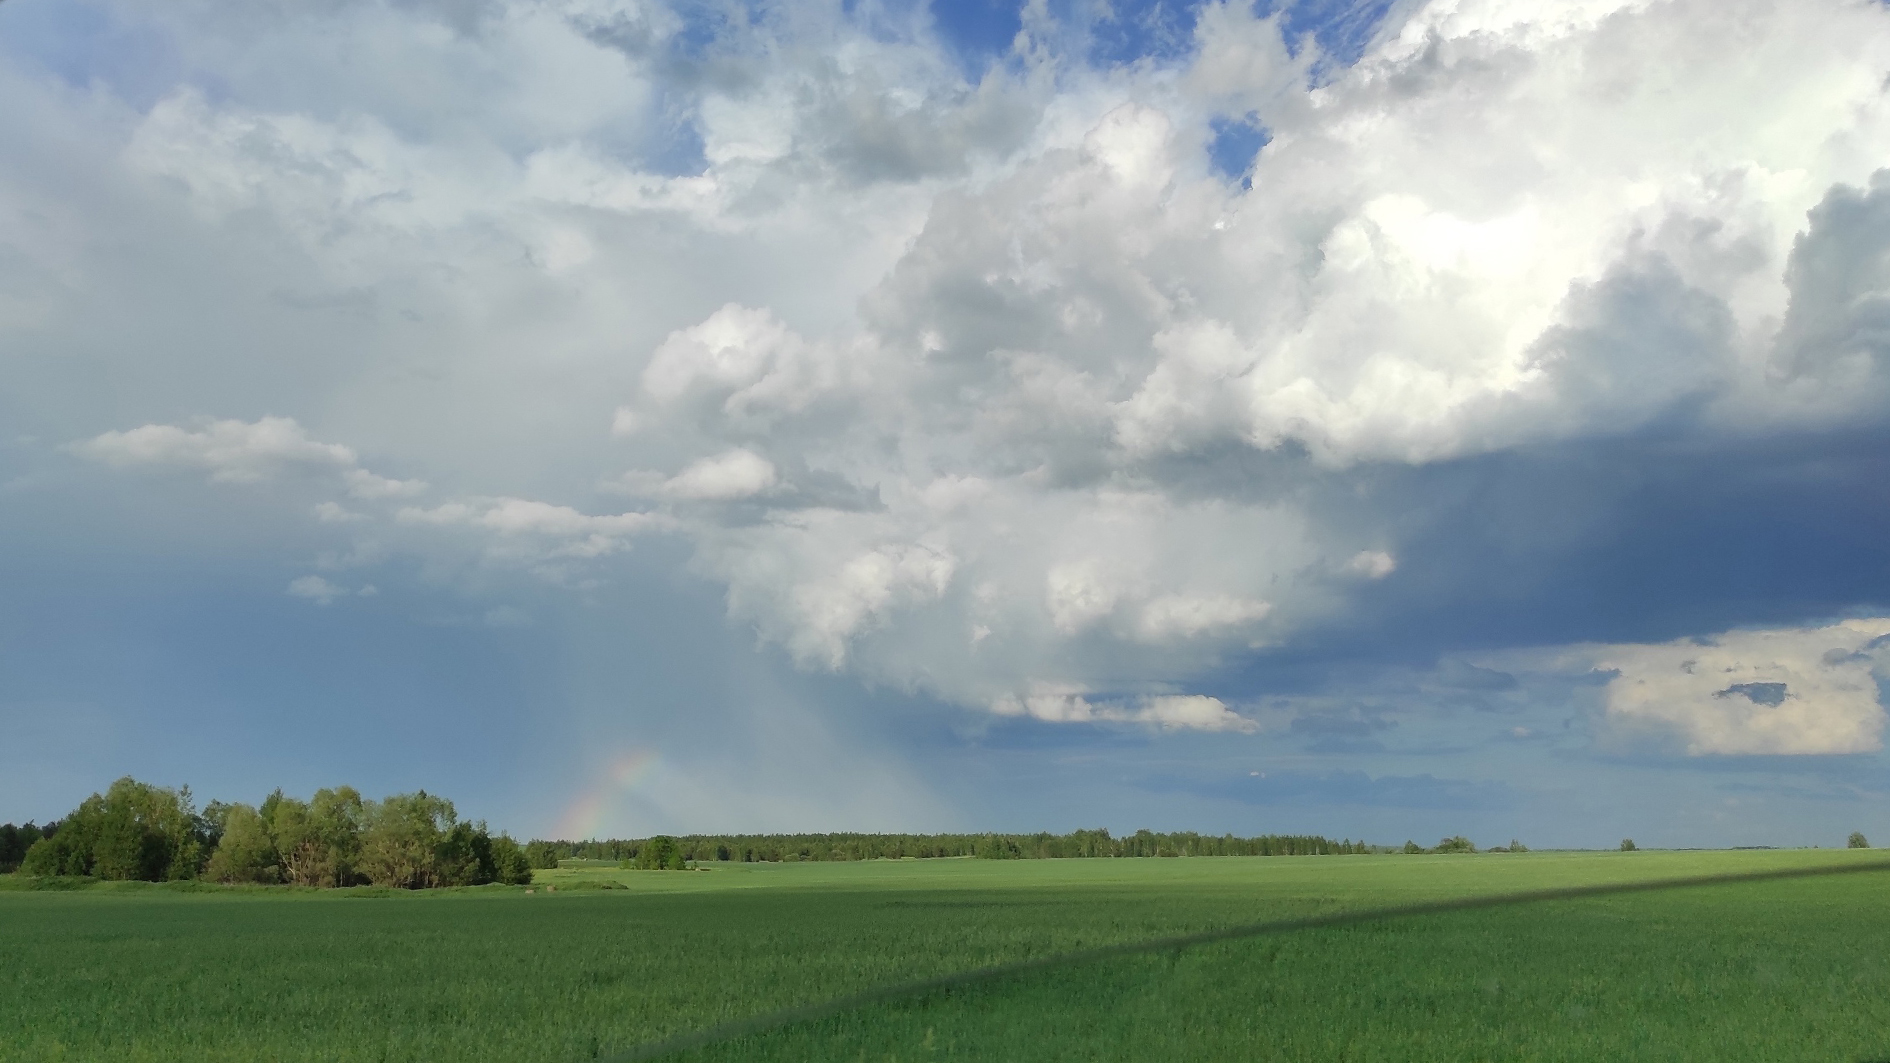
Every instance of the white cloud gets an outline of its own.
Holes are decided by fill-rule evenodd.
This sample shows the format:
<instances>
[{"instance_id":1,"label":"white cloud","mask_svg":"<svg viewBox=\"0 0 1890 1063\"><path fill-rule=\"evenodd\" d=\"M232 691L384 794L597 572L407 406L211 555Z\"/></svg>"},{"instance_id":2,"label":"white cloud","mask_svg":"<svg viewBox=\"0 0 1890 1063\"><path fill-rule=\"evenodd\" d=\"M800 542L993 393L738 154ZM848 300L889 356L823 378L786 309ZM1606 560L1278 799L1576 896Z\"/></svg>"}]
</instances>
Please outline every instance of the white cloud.
<instances>
[{"instance_id":1,"label":"white cloud","mask_svg":"<svg viewBox=\"0 0 1890 1063\"><path fill-rule=\"evenodd\" d=\"M846 559L833 570L813 572L790 591L789 605L792 627L786 643L799 659L822 662L836 670L845 664L850 640L862 631L886 622L895 611L942 597L953 576L957 562L949 553L923 544L887 545Z\"/></svg>"},{"instance_id":2,"label":"white cloud","mask_svg":"<svg viewBox=\"0 0 1890 1063\"><path fill-rule=\"evenodd\" d=\"M1025 716L1049 722L1144 725L1159 730L1190 730L1253 733L1259 729L1258 722L1233 712L1219 699L1202 695L1152 695L1121 702L1096 702L1082 692L1052 688L1041 688L1024 695L1005 694L992 701L991 710L1000 716Z\"/></svg>"},{"instance_id":3,"label":"white cloud","mask_svg":"<svg viewBox=\"0 0 1890 1063\"><path fill-rule=\"evenodd\" d=\"M748 498L766 491L777 483L777 474L773 465L765 459L746 449L737 449L715 457L702 459L692 464L663 484L662 492L670 497L688 500L727 501Z\"/></svg>"},{"instance_id":4,"label":"white cloud","mask_svg":"<svg viewBox=\"0 0 1890 1063\"><path fill-rule=\"evenodd\" d=\"M1306 484L1363 482L1374 463L1417 463L1631 432L1665 420L1716 433L1878 417L1890 360L1873 317L1890 294L1890 189L1869 183L1890 152L1890 14L1851 0L1648 0L1554 4L1436 0L1408 6L1354 67L1335 67L1238 3L1203 9L1194 57L1098 72L1053 49L1036 21L1017 61L974 84L925 36L862 30L824 7L781 22L735 23L680 76L662 44L681 25L659 7L615 4L336 5L289 24L213 1L158 12L215 95L179 86L145 107L65 101L48 127L89 130L95 153L59 172L110 172L110 186L0 216L0 236L29 265L4 281L0 323L80 322L76 299L120 277L95 251L116 231L189 235L191 260L233 264L186 305L211 313L255 273L249 347L197 355L198 328L173 331L164 375L200 409L307 409L451 491L366 470L355 451L280 417L110 431L74 448L110 465L197 468L222 481L259 482L300 470L332 478L336 496L313 511L338 534L363 535L392 514L404 551L446 551L463 538L520 560L604 564L640 533L674 529L695 548L694 570L725 587L730 615L801 661L983 707L1000 703L1051 720L1193 718L1208 702L1138 702L1139 691L1183 689L1229 657L1329 620L1406 558L1400 516L1316 506ZM1211 121L1251 113L1272 134L1243 192L1207 165ZM650 512L604 513L580 492L624 468Z\"/></svg>"},{"instance_id":5,"label":"white cloud","mask_svg":"<svg viewBox=\"0 0 1890 1063\"><path fill-rule=\"evenodd\" d=\"M1144 606L1138 619L1138 633L1145 639L1157 642L1198 636L1210 632L1239 628L1265 617L1272 608L1267 602L1223 595L1192 596L1164 594Z\"/></svg>"},{"instance_id":6,"label":"white cloud","mask_svg":"<svg viewBox=\"0 0 1890 1063\"><path fill-rule=\"evenodd\" d=\"M336 599L351 594L347 589L318 575L306 575L292 580L287 588L287 593L293 596L310 599L319 605L329 605Z\"/></svg>"},{"instance_id":7,"label":"white cloud","mask_svg":"<svg viewBox=\"0 0 1890 1063\"><path fill-rule=\"evenodd\" d=\"M1074 634L1114 613L1121 594L1100 563L1092 560L1056 566L1046 574L1046 600L1055 628L1063 634Z\"/></svg>"},{"instance_id":8,"label":"white cloud","mask_svg":"<svg viewBox=\"0 0 1890 1063\"><path fill-rule=\"evenodd\" d=\"M79 454L119 467L146 465L194 467L210 470L213 480L241 483L259 482L295 466L353 470L358 458L349 447L312 440L292 418L264 417L256 421L211 420L194 431L170 425L149 424L126 431L109 431L74 446Z\"/></svg>"},{"instance_id":9,"label":"white cloud","mask_svg":"<svg viewBox=\"0 0 1890 1063\"><path fill-rule=\"evenodd\" d=\"M1146 680L1181 681L1222 653L1278 638L1332 609L1344 577L1381 580L1399 567L1385 529L1313 528L1293 503L1256 503L1240 455L1304 453L1331 470L1373 461L1422 462L1547 441L1627 432L1691 403L1742 427L1787 415L1749 400L1777 389L1776 332L1794 233L1834 181L1862 181L1879 162L1855 145L1890 142L1876 71L1890 61L1890 18L1861 6L1670 1L1551 10L1526 4L1436 4L1315 90L1271 23L1219 8L1207 15L1193 81L1072 92L1016 165L933 205L925 227L884 281L864 296L860 332L803 336L770 311L730 304L658 346L630 405L641 436L688 436L700 454L765 436L770 454L873 486L885 507L823 514L822 532L849 542L885 534L947 542L970 595L944 593L870 625L808 619L858 615L808 609L790 543L807 534L799 517L743 529L739 559L719 531L696 529L739 614L758 618L763 636L830 647L850 639L847 666L975 703L1025 683L1088 685L1133 665ZM1272 135L1243 196L1200 165L1198 108L1232 98L1255 110ZM1227 468L1184 503L1166 493L1161 462ZM1040 715L1082 718L1073 701ZM1802 388L1831 394L1814 370Z\"/></svg>"},{"instance_id":10,"label":"white cloud","mask_svg":"<svg viewBox=\"0 0 1890 1063\"><path fill-rule=\"evenodd\" d=\"M504 539L550 540L554 544L536 553L559 557L594 558L622 550L626 539L634 534L667 526L661 515L636 512L590 516L571 507L521 498L490 498L446 503L432 508L404 507L396 513L396 521L406 525L443 527L462 526L493 533Z\"/></svg>"},{"instance_id":11,"label":"white cloud","mask_svg":"<svg viewBox=\"0 0 1890 1063\"><path fill-rule=\"evenodd\" d=\"M399 480L382 477L362 469L352 469L345 476L348 492L354 498L373 499L411 497L425 492L429 487L425 482L417 480Z\"/></svg>"},{"instance_id":12,"label":"white cloud","mask_svg":"<svg viewBox=\"0 0 1890 1063\"><path fill-rule=\"evenodd\" d=\"M124 431L109 431L72 446L74 453L117 467L164 466L207 469L213 481L249 484L260 483L297 469L337 473L348 495L363 500L409 497L426 492L428 485L421 481L389 479L360 467L357 453L346 445L316 441L292 418L265 416L252 423L235 420L203 420L195 429L155 423ZM336 503L326 502L316 506L316 515L326 523L355 519Z\"/></svg>"},{"instance_id":13,"label":"white cloud","mask_svg":"<svg viewBox=\"0 0 1890 1063\"><path fill-rule=\"evenodd\" d=\"M1345 566L1347 570L1373 580L1381 579L1395 571L1397 566L1395 558L1389 553L1382 551L1361 551L1350 559Z\"/></svg>"},{"instance_id":14,"label":"white cloud","mask_svg":"<svg viewBox=\"0 0 1890 1063\"><path fill-rule=\"evenodd\" d=\"M1606 687L1606 711L1611 720L1630 727L1650 727L1677 735L1690 755L1869 753L1881 749L1885 718L1875 671L1884 635L1890 635L1890 619L1851 620L1826 627L1735 631L1705 639L1659 644L1602 647L1593 655L1596 667L1617 672Z\"/></svg>"}]
</instances>

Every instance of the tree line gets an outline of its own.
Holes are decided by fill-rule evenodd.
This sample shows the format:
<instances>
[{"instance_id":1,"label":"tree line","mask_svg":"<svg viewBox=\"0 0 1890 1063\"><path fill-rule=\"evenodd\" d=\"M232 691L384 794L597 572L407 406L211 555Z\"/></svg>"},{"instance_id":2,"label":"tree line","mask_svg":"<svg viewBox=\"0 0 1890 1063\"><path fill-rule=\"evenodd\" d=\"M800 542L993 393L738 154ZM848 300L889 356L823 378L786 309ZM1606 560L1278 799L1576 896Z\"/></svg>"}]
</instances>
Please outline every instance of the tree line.
<instances>
[{"instance_id":1,"label":"tree line","mask_svg":"<svg viewBox=\"0 0 1890 1063\"><path fill-rule=\"evenodd\" d=\"M198 811L188 787L170 790L125 777L87 799L69 815L44 827L0 827L0 870L42 876L81 876L112 880L171 881L201 879L227 883L282 883L320 887L339 887L367 884L403 888L530 882L532 869L524 848L506 834L492 835L483 823L460 820L451 801L422 791L370 801L350 787L319 790L307 801L275 791L258 805L213 801Z\"/></svg>"},{"instance_id":2,"label":"tree line","mask_svg":"<svg viewBox=\"0 0 1890 1063\"><path fill-rule=\"evenodd\" d=\"M878 859L964 857L999 859L1132 858L1137 857L1337 855L1380 851L1364 843L1312 835L1213 836L1190 832L1165 833L1142 830L1117 838L1104 828L1067 833L867 834L861 833L694 835L637 839L532 841L526 848L533 867L555 867L559 859L572 858L650 864L646 855L653 845L661 850L664 866L674 859L696 862L848 861Z\"/></svg>"},{"instance_id":3,"label":"tree line","mask_svg":"<svg viewBox=\"0 0 1890 1063\"><path fill-rule=\"evenodd\" d=\"M22 826L9 823L0 825L0 874L10 873L18 870L27 851L43 837L56 833L59 823L55 820L41 827L30 820Z\"/></svg>"}]
</instances>

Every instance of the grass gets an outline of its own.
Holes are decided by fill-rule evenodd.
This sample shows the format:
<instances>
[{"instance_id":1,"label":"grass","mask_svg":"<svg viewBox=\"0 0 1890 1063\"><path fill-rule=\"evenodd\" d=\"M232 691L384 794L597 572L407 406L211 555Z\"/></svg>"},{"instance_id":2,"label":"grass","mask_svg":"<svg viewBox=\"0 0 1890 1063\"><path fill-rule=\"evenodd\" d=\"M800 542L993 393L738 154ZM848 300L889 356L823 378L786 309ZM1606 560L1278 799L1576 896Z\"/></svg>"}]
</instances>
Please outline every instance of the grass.
<instances>
[{"instance_id":1,"label":"grass","mask_svg":"<svg viewBox=\"0 0 1890 1063\"><path fill-rule=\"evenodd\" d=\"M763 1012L918 978L1078 949L1277 918L1557 886L1856 862L1875 853L1771 852L987 862L969 860L727 866L681 874L579 866L542 875L556 893L493 887L419 895L273 890L189 891L124 883L65 891L0 891L0 1057L25 1060L572 1061ZM927 1059L1890 1059L1890 872L1424 916L1073 965L906 1001L865 1007L689 1054L690 1060Z\"/></svg>"},{"instance_id":2,"label":"grass","mask_svg":"<svg viewBox=\"0 0 1890 1063\"><path fill-rule=\"evenodd\" d=\"M844 1013L678 1055L681 1061L928 1060L1136 1061L1156 1059L1322 1061L1675 1061L1890 1060L1890 874L1864 879L1764 883L1428 916L1075 965Z\"/></svg>"}]
</instances>

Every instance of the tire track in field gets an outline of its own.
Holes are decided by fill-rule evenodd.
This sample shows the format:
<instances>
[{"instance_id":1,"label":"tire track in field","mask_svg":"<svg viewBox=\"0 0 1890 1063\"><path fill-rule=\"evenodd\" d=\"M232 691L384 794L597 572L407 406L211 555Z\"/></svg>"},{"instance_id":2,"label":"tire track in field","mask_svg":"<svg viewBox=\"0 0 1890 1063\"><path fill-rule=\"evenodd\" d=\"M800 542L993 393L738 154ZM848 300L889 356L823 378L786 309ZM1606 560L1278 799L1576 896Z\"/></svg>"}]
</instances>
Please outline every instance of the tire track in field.
<instances>
[{"instance_id":1,"label":"tire track in field","mask_svg":"<svg viewBox=\"0 0 1890 1063\"><path fill-rule=\"evenodd\" d=\"M1065 952L888 985L829 1000L772 1011L629 1048L617 1054L599 1057L594 1063L640 1063L803 1022L829 1017L860 1007L918 997L1058 967L1078 965L1121 956L1183 950L1197 945L1409 917L1612 895L1890 871L1890 860L1867 863L1682 877L1639 882L1599 884L1479 896L1281 919Z\"/></svg>"}]
</instances>

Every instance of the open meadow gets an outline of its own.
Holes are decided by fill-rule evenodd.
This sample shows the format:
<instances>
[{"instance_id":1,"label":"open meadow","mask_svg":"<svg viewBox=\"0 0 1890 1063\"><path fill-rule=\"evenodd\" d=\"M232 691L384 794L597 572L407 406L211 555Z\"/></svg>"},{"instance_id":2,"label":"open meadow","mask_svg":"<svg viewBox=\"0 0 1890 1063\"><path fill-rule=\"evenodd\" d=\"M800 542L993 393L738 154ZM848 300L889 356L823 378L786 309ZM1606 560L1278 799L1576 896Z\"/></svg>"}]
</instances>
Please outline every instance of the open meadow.
<instances>
[{"instance_id":1,"label":"open meadow","mask_svg":"<svg viewBox=\"0 0 1890 1063\"><path fill-rule=\"evenodd\" d=\"M952 860L720 865L693 872L638 872L597 865L540 872L535 892L500 886L425 892L98 884L77 890L28 889L30 880L0 878L0 1056L16 1060L559 1061L590 1059L762 1013L967 969L1275 919L1569 886L1882 861L1872 851L1804 851L990 861ZM916 997L867 1005L678 1054L688 1060L1602 1059L1890 1060L1890 870L1836 876L1711 886L1402 917L1055 966Z\"/></svg>"}]
</instances>

